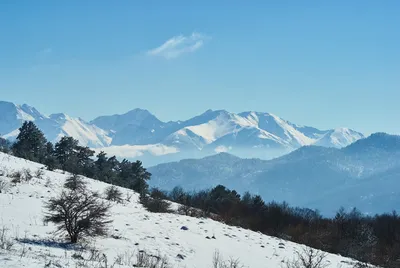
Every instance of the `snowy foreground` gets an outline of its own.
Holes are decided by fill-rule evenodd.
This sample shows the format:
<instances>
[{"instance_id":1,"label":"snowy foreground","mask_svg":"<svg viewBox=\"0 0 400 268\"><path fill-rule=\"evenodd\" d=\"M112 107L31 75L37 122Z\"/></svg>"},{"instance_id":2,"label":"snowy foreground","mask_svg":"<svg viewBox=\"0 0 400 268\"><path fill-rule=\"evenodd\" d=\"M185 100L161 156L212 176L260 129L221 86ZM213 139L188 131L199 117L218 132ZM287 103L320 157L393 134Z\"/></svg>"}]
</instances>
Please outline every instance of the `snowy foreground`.
<instances>
[{"instance_id":1,"label":"snowy foreground","mask_svg":"<svg viewBox=\"0 0 400 268\"><path fill-rule=\"evenodd\" d=\"M43 223L43 203L51 196L57 195L61 190L64 182L68 175L61 172L51 172L44 170L40 178L34 176L44 166L0 153L0 180L11 182L10 176L13 172L29 169L34 177L30 181L10 185L9 189L0 193L0 239L11 241L12 247L8 250L0 248L0 268L11 267L15 268L26 267L38 268L49 267L132 267L136 262L136 255L141 249L150 254L167 258L171 267L192 267L203 268L212 267L213 255L217 249L224 259L238 259L244 267L258 268L285 267L284 261L294 259L296 251L302 251L303 246L248 230L229 226L209 219L192 218L175 214L161 214L147 212L138 201L138 196L129 190L122 189L124 194L132 195L131 201L120 204L114 204L112 210L113 220L108 237L95 238L84 242L85 248L74 247L68 244L60 237L54 234L55 228L52 224L47 225ZM329 267L353 267L354 261L337 255L328 254L326 260ZM93 180L87 179L90 188L102 193L107 184ZM182 230L181 226L186 226L189 230Z\"/></svg>"}]
</instances>

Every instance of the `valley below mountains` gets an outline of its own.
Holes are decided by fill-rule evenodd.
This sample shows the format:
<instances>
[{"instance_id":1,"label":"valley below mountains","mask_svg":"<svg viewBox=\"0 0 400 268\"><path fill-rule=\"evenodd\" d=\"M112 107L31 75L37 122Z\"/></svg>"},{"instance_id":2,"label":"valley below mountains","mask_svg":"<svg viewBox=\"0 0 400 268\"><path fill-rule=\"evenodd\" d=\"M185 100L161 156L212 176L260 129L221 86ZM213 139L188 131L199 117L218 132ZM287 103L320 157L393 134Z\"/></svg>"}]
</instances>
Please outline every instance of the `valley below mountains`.
<instances>
[{"instance_id":1,"label":"valley below mountains","mask_svg":"<svg viewBox=\"0 0 400 268\"><path fill-rule=\"evenodd\" d=\"M190 159L177 162L162 164L149 168L152 175L151 185L163 189L171 189L175 186L180 186L187 190L200 190L221 184L229 188L237 190L242 194L246 191L261 195L264 200L269 201L287 202L291 205L316 209L326 216L333 216L341 205L347 209L357 208L365 213L372 214L400 210L400 192L399 188L400 178L400 137L381 133L377 133L341 149L316 146L306 146L284 156L271 160L249 159L243 159L227 153L222 153L201 159Z\"/></svg>"}]
</instances>

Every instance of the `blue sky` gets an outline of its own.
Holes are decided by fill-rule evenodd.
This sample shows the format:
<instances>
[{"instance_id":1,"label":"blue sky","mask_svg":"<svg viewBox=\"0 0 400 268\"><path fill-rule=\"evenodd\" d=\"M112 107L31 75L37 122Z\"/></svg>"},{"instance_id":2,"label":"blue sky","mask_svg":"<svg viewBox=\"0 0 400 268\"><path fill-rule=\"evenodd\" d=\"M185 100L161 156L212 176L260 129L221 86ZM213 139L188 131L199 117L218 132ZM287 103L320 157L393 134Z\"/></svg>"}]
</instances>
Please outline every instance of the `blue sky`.
<instances>
[{"instance_id":1,"label":"blue sky","mask_svg":"<svg viewBox=\"0 0 400 268\"><path fill-rule=\"evenodd\" d=\"M98 115L122 113L137 107L148 109L162 120L186 119L210 109L224 109L234 112L253 110L273 113L295 123L310 125L324 129L345 126L367 133L379 131L399 133L400 95L400 1L251 1L179 1L16 1L0 1L0 99L32 105L44 113L63 112L89 120Z\"/></svg>"}]
</instances>

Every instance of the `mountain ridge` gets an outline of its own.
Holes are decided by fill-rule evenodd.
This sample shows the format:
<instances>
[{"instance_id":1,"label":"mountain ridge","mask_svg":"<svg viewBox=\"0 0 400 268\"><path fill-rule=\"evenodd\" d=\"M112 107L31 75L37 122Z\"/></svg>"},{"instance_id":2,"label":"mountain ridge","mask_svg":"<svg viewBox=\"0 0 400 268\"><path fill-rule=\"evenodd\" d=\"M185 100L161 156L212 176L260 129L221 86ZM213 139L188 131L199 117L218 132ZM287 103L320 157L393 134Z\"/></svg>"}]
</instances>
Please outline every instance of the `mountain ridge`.
<instances>
[{"instance_id":1,"label":"mountain ridge","mask_svg":"<svg viewBox=\"0 0 400 268\"><path fill-rule=\"evenodd\" d=\"M146 109L136 108L123 114L103 115L89 121L71 117L64 113L57 113L46 116L28 104L18 105L8 102L0 102L0 135L8 139L15 139L18 134L18 129L24 120L34 121L50 141L56 142L63 136L71 136L78 140L80 144L108 152L111 151L117 155L132 158L144 155L155 156L170 154L176 154L188 156L193 155L197 152L204 156L224 151L243 157L254 156L267 159L285 154L302 146L314 144L330 147L341 148L365 136L351 129L341 128L326 130L320 130L314 127L297 125L270 113L251 111L239 113L234 113L224 110L207 110L201 114L185 120L163 122ZM165 149L162 150L152 150L156 147Z\"/></svg>"}]
</instances>

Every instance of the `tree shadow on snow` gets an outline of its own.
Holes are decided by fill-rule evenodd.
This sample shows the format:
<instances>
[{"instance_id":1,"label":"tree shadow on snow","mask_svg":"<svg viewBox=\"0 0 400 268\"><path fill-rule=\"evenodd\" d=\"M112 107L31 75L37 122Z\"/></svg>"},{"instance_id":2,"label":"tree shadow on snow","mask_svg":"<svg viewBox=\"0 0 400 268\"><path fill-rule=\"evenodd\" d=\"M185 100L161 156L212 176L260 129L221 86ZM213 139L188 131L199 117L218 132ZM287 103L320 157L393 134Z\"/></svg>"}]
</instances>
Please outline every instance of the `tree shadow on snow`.
<instances>
[{"instance_id":1,"label":"tree shadow on snow","mask_svg":"<svg viewBox=\"0 0 400 268\"><path fill-rule=\"evenodd\" d=\"M68 242L59 242L51 240L29 239L25 239L27 238L23 239L17 239L18 242L25 244L33 245L38 246L42 246L46 247L57 248L67 250L77 250L85 248L81 245L75 244Z\"/></svg>"}]
</instances>

